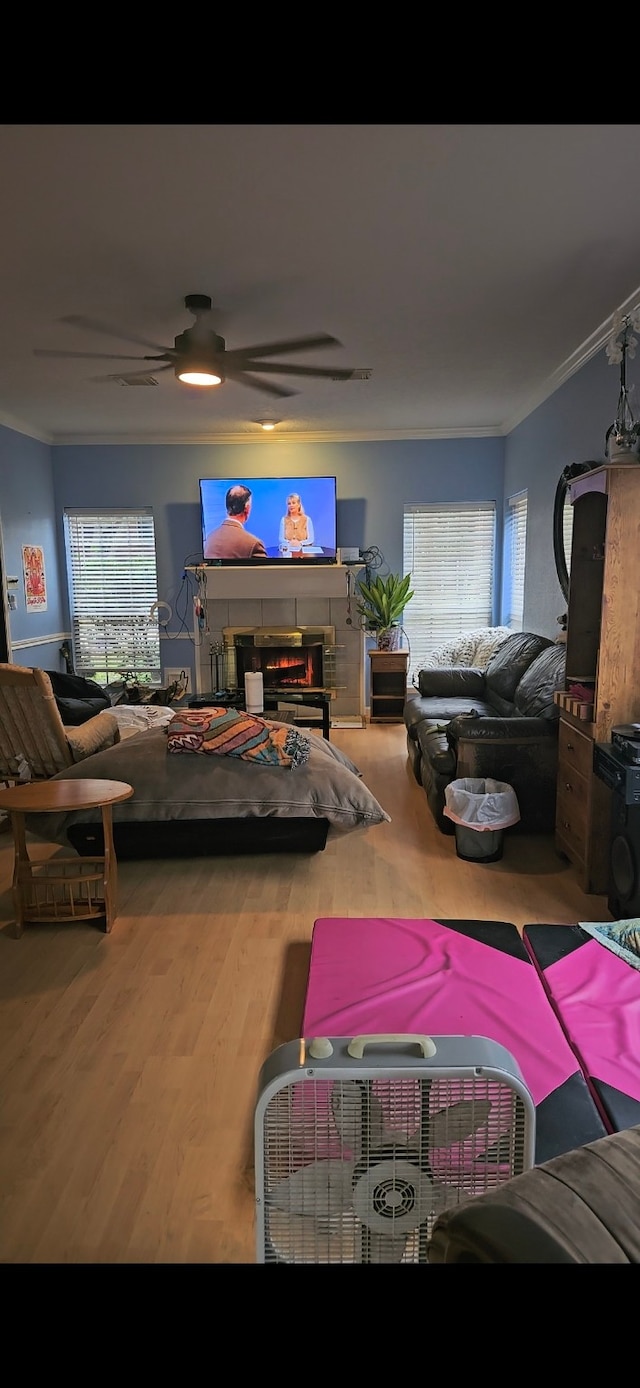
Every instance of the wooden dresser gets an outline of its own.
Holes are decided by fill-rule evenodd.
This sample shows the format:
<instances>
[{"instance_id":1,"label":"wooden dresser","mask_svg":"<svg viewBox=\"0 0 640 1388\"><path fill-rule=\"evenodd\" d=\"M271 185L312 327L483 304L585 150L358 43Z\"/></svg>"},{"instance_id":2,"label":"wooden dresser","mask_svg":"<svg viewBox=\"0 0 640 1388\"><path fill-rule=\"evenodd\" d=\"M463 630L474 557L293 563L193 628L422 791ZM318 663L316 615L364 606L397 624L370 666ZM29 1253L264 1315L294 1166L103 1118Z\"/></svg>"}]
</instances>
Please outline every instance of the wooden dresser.
<instances>
[{"instance_id":1,"label":"wooden dresser","mask_svg":"<svg viewBox=\"0 0 640 1388\"><path fill-rule=\"evenodd\" d=\"M564 712L559 721L558 770L556 813L556 847L572 861L576 868L582 889L587 893L605 893L607 889L610 805L610 790L592 773L594 738L592 729Z\"/></svg>"},{"instance_id":2,"label":"wooden dresser","mask_svg":"<svg viewBox=\"0 0 640 1388\"><path fill-rule=\"evenodd\" d=\"M602 466L580 476L570 487L573 522L567 626L566 688L578 684L593 689L591 717L586 721L564 709L560 714L558 780L556 814L556 847L574 863L584 892L602 894L607 892L612 791L593 772L594 744L610 742L612 726L640 721L640 464Z\"/></svg>"}]
</instances>

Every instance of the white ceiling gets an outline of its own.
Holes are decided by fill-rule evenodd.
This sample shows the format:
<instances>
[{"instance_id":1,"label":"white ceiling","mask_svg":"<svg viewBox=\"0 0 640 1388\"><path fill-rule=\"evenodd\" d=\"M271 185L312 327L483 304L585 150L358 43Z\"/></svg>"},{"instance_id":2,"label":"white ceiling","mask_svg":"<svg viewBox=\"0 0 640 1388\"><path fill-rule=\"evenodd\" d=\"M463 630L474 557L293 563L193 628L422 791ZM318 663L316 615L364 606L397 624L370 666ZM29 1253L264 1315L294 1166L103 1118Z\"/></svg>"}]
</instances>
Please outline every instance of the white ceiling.
<instances>
[{"instance_id":1,"label":"white ceiling","mask_svg":"<svg viewBox=\"0 0 640 1388\"><path fill-rule=\"evenodd\" d=\"M310 440L430 437L506 433L604 342L614 309L640 300L640 125L53 125L0 126L2 209L0 221L0 422L54 442L194 441L285 437ZM301 363L372 370L370 380L339 381L268 377L299 392L282 402L232 381L209 391L184 386L167 370L153 387L91 382L90 376L144 364L36 358L34 348L143 354L126 341L130 335L168 345L194 321L184 307L185 294L211 295L215 326L230 348L323 332L337 337L342 346L289 358ZM80 314L122 330L111 339L59 321ZM274 434L264 435L255 422L267 416L282 420Z\"/></svg>"}]
</instances>

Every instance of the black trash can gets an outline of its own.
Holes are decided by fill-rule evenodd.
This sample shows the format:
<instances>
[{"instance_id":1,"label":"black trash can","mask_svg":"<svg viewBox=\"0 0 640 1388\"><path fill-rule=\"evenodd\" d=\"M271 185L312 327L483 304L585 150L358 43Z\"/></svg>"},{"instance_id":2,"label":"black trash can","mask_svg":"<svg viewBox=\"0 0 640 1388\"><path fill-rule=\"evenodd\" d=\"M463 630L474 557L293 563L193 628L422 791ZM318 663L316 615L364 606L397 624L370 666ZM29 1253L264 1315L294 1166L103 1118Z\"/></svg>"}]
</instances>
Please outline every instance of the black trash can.
<instances>
[{"instance_id":1,"label":"black trash can","mask_svg":"<svg viewBox=\"0 0 640 1388\"><path fill-rule=\"evenodd\" d=\"M468 861L480 860L486 862L493 862L502 858L504 843L504 829L480 831L462 824L455 824L455 839L457 856Z\"/></svg>"},{"instance_id":2,"label":"black trash can","mask_svg":"<svg viewBox=\"0 0 640 1388\"><path fill-rule=\"evenodd\" d=\"M445 788L445 803L444 814L454 822L457 857L467 861L495 862L502 858L503 853L505 828L520 821L520 813L516 793L510 785L490 778L463 778L452 782Z\"/></svg>"}]
</instances>

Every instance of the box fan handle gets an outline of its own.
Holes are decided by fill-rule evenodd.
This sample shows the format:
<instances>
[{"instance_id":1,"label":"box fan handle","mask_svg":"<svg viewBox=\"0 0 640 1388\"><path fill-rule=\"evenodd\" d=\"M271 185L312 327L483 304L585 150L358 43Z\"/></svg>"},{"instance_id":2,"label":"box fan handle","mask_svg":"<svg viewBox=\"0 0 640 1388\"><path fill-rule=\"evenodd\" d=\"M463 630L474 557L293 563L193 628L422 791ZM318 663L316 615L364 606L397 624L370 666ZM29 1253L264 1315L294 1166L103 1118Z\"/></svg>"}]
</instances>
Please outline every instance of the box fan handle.
<instances>
[{"instance_id":1,"label":"box fan handle","mask_svg":"<svg viewBox=\"0 0 640 1388\"><path fill-rule=\"evenodd\" d=\"M350 1057L356 1059L363 1059L365 1048L382 1044L418 1045L424 1058L429 1058L435 1055L437 1049L432 1039L426 1035L414 1034L374 1034L372 1035L364 1035L352 1038L347 1048Z\"/></svg>"}]
</instances>

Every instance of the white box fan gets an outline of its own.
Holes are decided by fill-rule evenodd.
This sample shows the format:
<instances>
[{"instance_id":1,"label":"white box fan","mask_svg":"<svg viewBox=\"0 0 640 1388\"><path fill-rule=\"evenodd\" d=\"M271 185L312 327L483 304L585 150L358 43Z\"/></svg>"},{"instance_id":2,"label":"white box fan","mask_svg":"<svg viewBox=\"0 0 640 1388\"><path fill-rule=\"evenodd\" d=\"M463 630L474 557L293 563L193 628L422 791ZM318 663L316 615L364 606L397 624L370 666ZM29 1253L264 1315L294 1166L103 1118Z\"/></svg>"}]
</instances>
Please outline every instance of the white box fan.
<instances>
[{"instance_id":1,"label":"white box fan","mask_svg":"<svg viewBox=\"0 0 640 1388\"><path fill-rule=\"evenodd\" d=\"M534 1164L535 1107L515 1060L504 1047L483 1037L377 1036L298 1040L280 1046L266 1059L260 1074L255 1120L257 1262L271 1264L427 1263L430 1232L438 1215L469 1197L493 1190Z\"/></svg>"}]
</instances>

